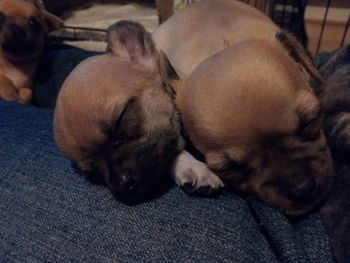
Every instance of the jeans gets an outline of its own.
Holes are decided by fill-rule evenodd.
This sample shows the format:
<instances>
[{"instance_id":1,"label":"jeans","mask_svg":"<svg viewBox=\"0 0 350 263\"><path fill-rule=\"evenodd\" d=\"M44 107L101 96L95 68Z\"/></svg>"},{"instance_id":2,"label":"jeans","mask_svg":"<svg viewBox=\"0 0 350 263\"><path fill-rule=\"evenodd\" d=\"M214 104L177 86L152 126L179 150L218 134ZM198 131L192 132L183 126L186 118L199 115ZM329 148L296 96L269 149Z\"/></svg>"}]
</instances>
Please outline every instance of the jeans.
<instances>
[{"instance_id":1,"label":"jeans","mask_svg":"<svg viewBox=\"0 0 350 263\"><path fill-rule=\"evenodd\" d=\"M52 127L52 110L0 101L0 263L23 262L161 262L249 262L293 262L297 263L310 262L320 263L333 261L329 240L322 225L318 214L313 214L302 220L292 222L276 210L253 198L242 198L231 193L224 192L216 198L201 198L190 196L175 186L159 197L152 201L129 207L117 201L106 187L92 184L73 169L70 161L63 157L54 141ZM67 75L82 59L95 54L80 50L61 50L46 53L34 89L35 105L46 108L53 108L59 88Z\"/></svg>"},{"instance_id":2,"label":"jeans","mask_svg":"<svg viewBox=\"0 0 350 263\"><path fill-rule=\"evenodd\" d=\"M326 235L318 214L311 215L301 221L291 222L276 210L252 198L243 199L231 193L224 192L217 198L201 198L190 196L175 186L157 199L134 206L128 206L116 201L106 187L92 184L74 170L68 160L62 156L54 142L52 127L52 110L40 109L29 106L0 101L0 262L163 262L305 262L333 262L329 241Z\"/></svg>"}]
</instances>

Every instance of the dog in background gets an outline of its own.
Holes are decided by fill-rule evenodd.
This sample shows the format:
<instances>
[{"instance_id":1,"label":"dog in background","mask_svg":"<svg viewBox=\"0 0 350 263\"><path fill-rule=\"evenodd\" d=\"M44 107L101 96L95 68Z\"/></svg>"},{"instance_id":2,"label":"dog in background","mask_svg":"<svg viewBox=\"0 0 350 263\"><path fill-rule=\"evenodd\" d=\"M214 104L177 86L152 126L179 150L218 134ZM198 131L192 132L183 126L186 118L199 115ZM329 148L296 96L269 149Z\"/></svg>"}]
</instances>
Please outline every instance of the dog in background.
<instances>
[{"instance_id":1,"label":"dog in background","mask_svg":"<svg viewBox=\"0 0 350 263\"><path fill-rule=\"evenodd\" d=\"M143 200L156 192L157 187L163 187L173 160L183 149L184 145L180 132L181 128L178 113L175 108L173 91L168 80L173 72L167 67L169 63L164 55L156 50L150 35L141 24L130 21L119 21L108 29L108 43L107 54L92 57L84 61L75 68L65 81L59 93L54 116L54 129L56 141L63 154L76 163L88 179L96 183L107 185L116 198L127 203L133 203Z\"/></svg>"},{"instance_id":2,"label":"dog in background","mask_svg":"<svg viewBox=\"0 0 350 263\"><path fill-rule=\"evenodd\" d=\"M175 82L176 104L180 112L185 130L194 145L204 157L206 165L211 169L211 179L199 177L189 169L185 171L175 170L176 181L194 193L206 186L210 194L210 189L218 189L221 181L231 190L253 194L259 198L290 216L299 216L309 212L318 206L328 194L333 178L331 157L322 128L322 111L320 103L309 84L309 79L314 78L321 81L321 77L304 50L294 37L278 28L267 16L246 4L230 0L203 0L170 17L153 34L157 48L164 51L182 81Z\"/></svg>"},{"instance_id":3,"label":"dog in background","mask_svg":"<svg viewBox=\"0 0 350 263\"><path fill-rule=\"evenodd\" d=\"M42 54L46 37L49 32L62 26L63 22L57 17L48 13L41 11L31 4L21 0L0 0L0 98L10 101L14 101L22 103L30 103L32 98L32 90L31 92L32 79L38 66L40 58Z\"/></svg>"}]
</instances>

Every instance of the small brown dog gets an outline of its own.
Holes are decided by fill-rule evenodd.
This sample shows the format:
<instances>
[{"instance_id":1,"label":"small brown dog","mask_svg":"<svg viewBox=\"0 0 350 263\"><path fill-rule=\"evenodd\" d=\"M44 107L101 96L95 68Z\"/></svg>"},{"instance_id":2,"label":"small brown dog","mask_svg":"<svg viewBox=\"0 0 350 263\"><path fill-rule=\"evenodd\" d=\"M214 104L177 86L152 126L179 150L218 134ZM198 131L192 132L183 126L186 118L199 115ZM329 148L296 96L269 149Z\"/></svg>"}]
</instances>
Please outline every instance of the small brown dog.
<instances>
[{"instance_id":1,"label":"small brown dog","mask_svg":"<svg viewBox=\"0 0 350 263\"><path fill-rule=\"evenodd\" d=\"M32 96L31 86L33 77L39 63L39 60L43 50L46 36L49 32L62 26L63 22L58 17L41 11L31 4L20 0L0 0L0 98L11 101L23 103L30 103Z\"/></svg>"},{"instance_id":2,"label":"small brown dog","mask_svg":"<svg viewBox=\"0 0 350 263\"><path fill-rule=\"evenodd\" d=\"M54 127L56 142L64 154L78 165L88 179L96 183L105 184L117 198L126 202L137 202L154 192L157 187L162 185L167 176L172 161L184 147L183 141L180 135L180 123L173 99L173 91L167 82L172 72L167 68L168 62L165 56L156 50L150 35L141 24L129 21L120 21L108 28L108 53L90 58L78 65L65 81L58 96L54 117Z\"/></svg>"},{"instance_id":3,"label":"small brown dog","mask_svg":"<svg viewBox=\"0 0 350 263\"><path fill-rule=\"evenodd\" d=\"M172 16L153 33L157 48L163 50L179 75L184 80L176 84L176 102L184 123L185 129L194 145L204 156L207 165L218 177L212 173L212 180L205 179L207 186L216 189L220 186L220 178L230 189L246 193L251 193L290 216L298 216L308 212L318 206L328 193L332 179L332 163L322 128L322 109L308 82L310 76L320 80L320 76L301 46L292 36L282 31L267 17L256 9L237 1L229 0L203 0ZM182 185L191 186L194 192L204 188L203 179L190 171L178 173L175 172L176 181Z\"/></svg>"}]
</instances>

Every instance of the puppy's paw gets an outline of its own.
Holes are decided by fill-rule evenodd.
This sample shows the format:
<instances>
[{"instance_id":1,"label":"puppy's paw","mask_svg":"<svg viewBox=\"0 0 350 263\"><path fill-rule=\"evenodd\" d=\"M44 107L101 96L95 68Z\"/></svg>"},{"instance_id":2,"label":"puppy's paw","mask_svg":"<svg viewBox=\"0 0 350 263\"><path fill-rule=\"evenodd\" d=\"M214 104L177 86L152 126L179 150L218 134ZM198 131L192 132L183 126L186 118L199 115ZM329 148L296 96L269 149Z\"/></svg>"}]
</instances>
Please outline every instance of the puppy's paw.
<instances>
[{"instance_id":1,"label":"puppy's paw","mask_svg":"<svg viewBox=\"0 0 350 263\"><path fill-rule=\"evenodd\" d=\"M195 194L202 196L208 196L215 193L219 190L224 187L224 184L220 178L211 171L209 169L205 164L197 160L191 155L188 152L184 151L177 158L174 163L173 171L174 177L176 183L184 188L187 192Z\"/></svg>"},{"instance_id":2,"label":"puppy's paw","mask_svg":"<svg viewBox=\"0 0 350 263\"><path fill-rule=\"evenodd\" d=\"M176 178L176 183L184 188L187 192L197 194L203 196L208 196L216 192L220 189L224 187L224 183L222 181L219 177L209 170L205 164L199 162L191 167L182 171Z\"/></svg>"},{"instance_id":3,"label":"puppy's paw","mask_svg":"<svg viewBox=\"0 0 350 263\"><path fill-rule=\"evenodd\" d=\"M8 101L12 101L17 102L19 97L19 94L17 90L11 80L10 81L7 77L0 75L0 98Z\"/></svg>"},{"instance_id":4,"label":"puppy's paw","mask_svg":"<svg viewBox=\"0 0 350 263\"><path fill-rule=\"evenodd\" d=\"M30 104L32 100L32 91L29 89L27 88L23 88L19 90L19 95L18 102L26 104Z\"/></svg>"},{"instance_id":5,"label":"puppy's paw","mask_svg":"<svg viewBox=\"0 0 350 263\"><path fill-rule=\"evenodd\" d=\"M29 88L24 88L17 90L11 81L5 77L0 77L0 98L5 100L10 101L27 104L30 104L32 100L32 92Z\"/></svg>"}]
</instances>

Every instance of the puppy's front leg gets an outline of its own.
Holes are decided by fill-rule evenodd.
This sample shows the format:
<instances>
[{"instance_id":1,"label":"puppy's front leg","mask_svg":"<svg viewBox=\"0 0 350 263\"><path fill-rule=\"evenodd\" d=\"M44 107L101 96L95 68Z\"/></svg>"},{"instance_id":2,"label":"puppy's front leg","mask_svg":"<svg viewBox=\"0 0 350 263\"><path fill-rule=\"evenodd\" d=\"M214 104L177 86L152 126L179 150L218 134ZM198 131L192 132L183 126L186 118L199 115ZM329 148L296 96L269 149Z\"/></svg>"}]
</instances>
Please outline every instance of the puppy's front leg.
<instances>
[{"instance_id":1,"label":"puppy's front leg","mask_svg":"<svg viewBox=\"0 0 350 263\"><path fill-rule=\"evenodd\" d=\"M1 75L0 76L0 98L4 99L4 100L17 102L27 104L31 103L32 97L32 93L31 89L27 88L23 88L19 90L16 88L12 81L5 76Z\"/></svg>"},{"instance_id":2,"label":"puppy's front leg","mask_svg":"<svg viewBox=\"0 0 350 263\"><path fill-rule=\"evenodd\" d=\"M23 88L19 90L19 96L18 101L19 103L30 104L32 100L32 90L28 88Z\"/></svg>"},{"instance_id":3,"label":"puppy's front leg","mask_svg":"<svg viewBox=\"0 0 350 263\"><path fill-rule=\"evenodd\" d=\"M1 98L8 101L17 101L19 97L19 94L16 88L10 79L3 75L0 75L0 98Z\"/></svg>"},{"instance_id":4,"label":"puppy's front leg","mask_svg":"<svg viewBox=\"0 0 350 263\"><path fill-rule=\"evenodd\" d=\"M201 162L194 158L191 154L184 150L182 153L178 155L173 164L173 176L176 183L184 188L187 192L196 194L204 196L207 196L215 192L224 186L224 184L220 178L211 171L209 169L205 163Z\"/></svg>"}]
</instances>

